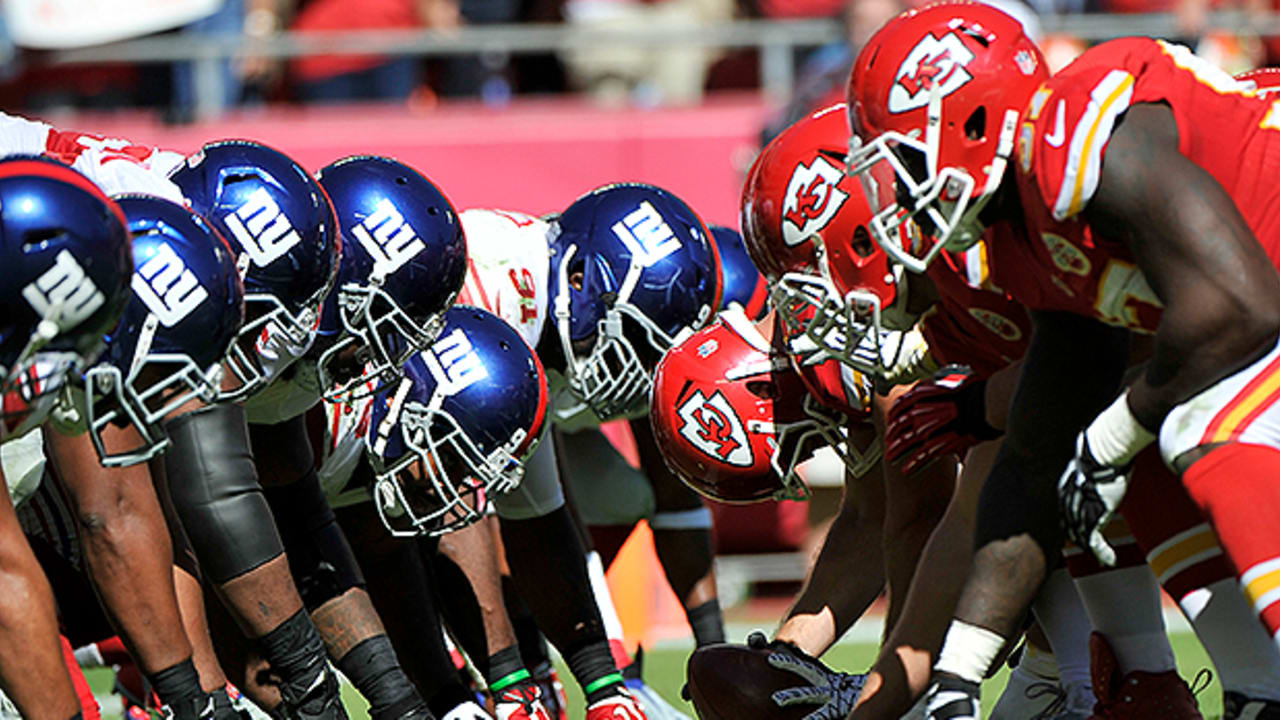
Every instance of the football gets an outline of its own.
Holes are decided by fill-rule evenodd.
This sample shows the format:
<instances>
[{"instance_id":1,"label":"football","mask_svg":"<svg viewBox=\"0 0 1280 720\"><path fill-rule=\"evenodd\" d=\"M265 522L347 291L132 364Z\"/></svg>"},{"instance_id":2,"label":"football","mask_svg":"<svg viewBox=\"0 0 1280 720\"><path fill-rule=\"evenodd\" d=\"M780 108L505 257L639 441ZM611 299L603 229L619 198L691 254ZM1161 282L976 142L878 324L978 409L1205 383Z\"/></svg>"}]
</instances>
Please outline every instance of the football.
<instances>
[{"instance_id":1,"label":"football","mask_svg":"<svg viewBox=\"0 0 1280 720\"><path fill-rule=\"evenodd\" d=\"M690 656L687 667L687 687L691 702L701 720L741 720L745 718L766 718L782 720L800 720L817 708L814 704L802 704L780 707L771 699L774 691L808 685L807 681L797 674L771 666L766 658L775 650L764 648L757 649L741 644L715 644L698 649Z\"/></svg>"}]
</instances>

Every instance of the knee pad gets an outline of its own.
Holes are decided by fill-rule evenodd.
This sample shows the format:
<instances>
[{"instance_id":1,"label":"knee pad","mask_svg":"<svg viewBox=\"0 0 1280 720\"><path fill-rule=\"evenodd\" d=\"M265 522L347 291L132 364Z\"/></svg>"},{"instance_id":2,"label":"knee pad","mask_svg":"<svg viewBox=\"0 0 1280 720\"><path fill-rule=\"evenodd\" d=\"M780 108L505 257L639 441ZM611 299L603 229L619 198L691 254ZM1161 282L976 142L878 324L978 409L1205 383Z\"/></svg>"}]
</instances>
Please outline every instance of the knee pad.
<instances>
[{"instance_id":1,"label":"knee pad","mask_svg":"<svg viewBox=\"0 0 1280 720\"><path fill-rule=\"evenodd\" d=\"M1014 460L1002 451L981 490L976 521L975 550L993 542L1025 534L1031 536L1042 549L1047 562L1052 562L1062 550L1063 538L1057 504L1056 476L1035 477L1022 472Z\"/></svg>"},{"instance_id":2,"label":"knee pad","mask_svg":"<svg viewBox=\"0 0 1280 720\"><path fill-rule=\"evenodd\" d=\"M286 485L263 488L264 493L275 517L289 561L290 569L307 611L314 611L326 602L354 587L364 587L365 581L350 546L325 498L315 471L311 468L297 481Z\"/></svg>"},{"instance_id":3,"label":"knee pad","mask_svg":"<svg viewBox=\"0 0 1280 720\"><path fill-rule=\"evenodd\" d=\"M210 580L219 585L246 573L279 556L284 549L259 484L250 449L244 409L240 405L223 403L196 410L167 422L164 426L172 444L164 458L165 473L174 507L188 535L200 564Z\"/></svg>"},{"instance_id":4,"label":"knee pad","mask_svg":"<svg viewBox=\"0 0 1280 720\"><path fill-rule=\"evenodd\" d=\"M193 544L192 544L165 488L163 492L159 493L163 515L169 532L173 555L173 564L198 580L202 580L202 574Z\"/></svg>"}]
</instances>

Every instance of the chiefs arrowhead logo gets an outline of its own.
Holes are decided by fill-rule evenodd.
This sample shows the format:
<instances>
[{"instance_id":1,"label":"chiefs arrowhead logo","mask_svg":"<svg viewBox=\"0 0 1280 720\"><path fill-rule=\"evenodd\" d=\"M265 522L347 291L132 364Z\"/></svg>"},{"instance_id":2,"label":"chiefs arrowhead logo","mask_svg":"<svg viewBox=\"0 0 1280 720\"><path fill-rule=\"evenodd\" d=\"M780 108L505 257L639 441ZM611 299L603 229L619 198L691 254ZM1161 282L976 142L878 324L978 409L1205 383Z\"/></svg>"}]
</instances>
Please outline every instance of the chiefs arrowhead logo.
<instances>
[{"instance_id":1,"label":"chiefs arrowhead logo","mask_svg":"<svg viewBox=\"0 0 1280 720\"><path fill-rule=\"evenodd\" d=\"M906 57L898 69L889 93L887 108L890 113L901 113L927 106L931 87L937 85L944 97L971 81L972 77L965 68L975 57L956 33L948 33L939 39L931 34L922 38Z\"/></svg>"},{"instance_id":2,"label":"chiefs arrowhead logo","mask_svg":"<svg viewBox=\"0 0 1280 720\"><path fill-rule=\"evenodd\" d=\"M1009 342L1015 342L1021 339L1023 334L1018 325L1008 318L996 312L971 306L968 311L970 315L980 322L992 332Z\"/></svg>"},{"instance_id":3,"label":"chiefs arrowhead logo","mask_svg":"<svg viewBox=\"0 0 1280 720\"><path fill-rule=\"evenodd\" d=\"M722 393L718 390L708 398L698 389L676 410L681 422L678 431L690 444L709 456L721 462L747 468L753 463L753 455L741 420Z\"/></svg>"},{"instance_id":4,"label":"chiefs arrowhead logo","mask_svg":"<svg viewBox=\"0 0 1280 720\"><path fill-rule=\"evenodd\" d=\"M783 209L782 235L786 246L796 246L821 230L828 224L850 196L839 188L838 184L844 176L843 172L823 156L815 156L810 166L800 162L794 169L787 188Z\"/></svg>"},{"instance_id":5,"label":"chiefs arrowhead logo","mask_svg":"<svg viewBox=\"0 0 1280 720\"><path fill-rule=\"evenodd\" d=\"M1091 270L1091 262L1085 253L1063 237L1045 231L1042 235L1042 240L1054 265L1063 272L1074 274L1083 277L1088 276Z\"/></svg>"}]
</instances>

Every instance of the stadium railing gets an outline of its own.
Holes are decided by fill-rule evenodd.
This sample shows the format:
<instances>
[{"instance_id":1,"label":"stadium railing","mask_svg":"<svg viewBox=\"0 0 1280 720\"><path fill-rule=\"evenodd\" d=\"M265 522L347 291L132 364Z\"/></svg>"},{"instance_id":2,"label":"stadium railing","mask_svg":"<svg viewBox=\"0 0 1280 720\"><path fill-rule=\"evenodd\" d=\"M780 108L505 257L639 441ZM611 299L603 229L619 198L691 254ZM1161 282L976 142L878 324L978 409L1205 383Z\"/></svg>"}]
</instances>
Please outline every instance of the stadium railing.
<instances>
[{"instance_id":1,"label":"stadium railing","mask_svg":"<svg viewBox=\"0 0 1280 720\"><path fill-rule=\"evenodd\" d=\"M235 33L223 36L174 34L147 37L106 45L52 52L41 57L44 64L86 64L193 61L197 66L195 82L198 117L217 115L223 95L218 61L249 55L290 58L312 55L403 55L434 57L501 52L511 54L545 53L604 46L689 46L723 48L756 48L759 52L761 88L769 98L788 98L794 82L796 49L841 41L845 34L839 21L828 19L800 19L796 20L738 20L679 29L638 26L624 29L586 29L564 24L519 24L464 27L447 32L429 30L355 31L325 33L281 33L264 43ZM1040 16L1043 32L1073 35L1090 42L1128 35L1178 37L1179 29L1172 13L1122 15L1097 14ZM1250 14L1230 11L1210 13L1207 27L1247 35L1280 35L1280 13Z\"/></svg>"}]
</instances>

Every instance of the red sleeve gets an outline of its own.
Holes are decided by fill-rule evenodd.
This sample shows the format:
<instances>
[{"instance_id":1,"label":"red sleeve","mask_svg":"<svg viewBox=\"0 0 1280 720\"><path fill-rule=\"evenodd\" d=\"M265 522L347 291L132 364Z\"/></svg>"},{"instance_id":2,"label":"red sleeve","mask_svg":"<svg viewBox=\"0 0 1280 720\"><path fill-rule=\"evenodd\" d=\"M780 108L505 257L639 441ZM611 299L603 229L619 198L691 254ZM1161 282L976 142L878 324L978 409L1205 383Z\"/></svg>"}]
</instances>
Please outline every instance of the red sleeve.
<instances>
[{"instance_id":1,"label":"red sleeve","mask_svg":"<svg viewBox=\"0 0 1280 720\"><path fill-rule=\"evenodd\" d=\"M1116 121L1131 105L1135 78L1128 71L1116 67L1092 66L1052 77L1033 94L1019 132L1017 147L1017 173L1024 203L1042 203L1058 221L1074 217L1085 207L1096 191L1105 150Z\"/></svg>"}]
</instances>

